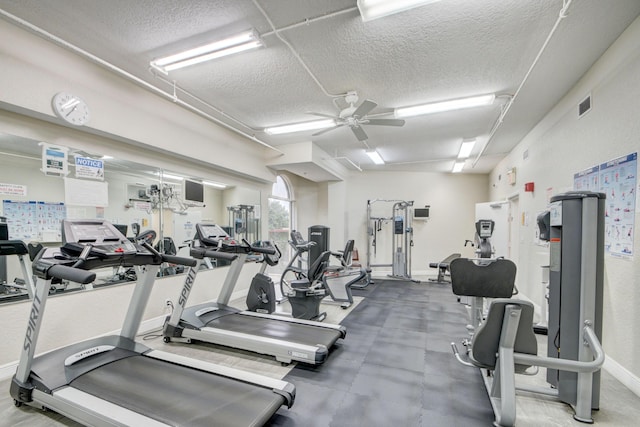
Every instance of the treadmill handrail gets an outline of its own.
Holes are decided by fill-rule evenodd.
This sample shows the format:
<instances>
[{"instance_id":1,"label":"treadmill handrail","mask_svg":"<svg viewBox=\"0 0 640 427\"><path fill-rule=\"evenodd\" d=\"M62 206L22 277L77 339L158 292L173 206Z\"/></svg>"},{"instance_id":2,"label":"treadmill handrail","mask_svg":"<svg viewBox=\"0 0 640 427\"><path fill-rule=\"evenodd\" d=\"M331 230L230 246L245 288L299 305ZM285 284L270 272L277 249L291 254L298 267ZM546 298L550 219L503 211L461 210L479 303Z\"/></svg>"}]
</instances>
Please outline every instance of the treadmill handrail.
<instances>
[{"instance_id":1,"label":"treadmill handrail","mask_svg":"<svg viewBox=\"0 0 640 427\"><path fill-rule=\"evenodd\" d=\"M194 267L197 262L195 259L191 258L182 257L171 255L162 254L154 248L148 242L144 242L140 245L142 246L158 258L163 262L169 262L167 263L182 265L190 267Z\"/></svg>"},{"instance_id":2,"label":"treadmill handrail","mask_svg":"<svg viewBox=\"0 0 640 427\"><path fill-rule=\"evenodd\" d=\"M233 261L239 256L236 254L223 252L216 250L199 247L192 247L190 250L190 256L197 259L210 258L220 259L229 261Z\"/></svg>"},{"instance_id":3,"label":"treadmill handrail","mask_svg":"<svg viewBox=\"0 0 640 427\"><path fill-rule=\"evenodd\" d=\"M32 267L33 273L38 277L48 280L53 278L57 278L83 284L87 284L93 282L97 275L93 272L76 267L68 266L50 261L50 260L41 258L33 262Z\"/></svg>"}]
</instances>

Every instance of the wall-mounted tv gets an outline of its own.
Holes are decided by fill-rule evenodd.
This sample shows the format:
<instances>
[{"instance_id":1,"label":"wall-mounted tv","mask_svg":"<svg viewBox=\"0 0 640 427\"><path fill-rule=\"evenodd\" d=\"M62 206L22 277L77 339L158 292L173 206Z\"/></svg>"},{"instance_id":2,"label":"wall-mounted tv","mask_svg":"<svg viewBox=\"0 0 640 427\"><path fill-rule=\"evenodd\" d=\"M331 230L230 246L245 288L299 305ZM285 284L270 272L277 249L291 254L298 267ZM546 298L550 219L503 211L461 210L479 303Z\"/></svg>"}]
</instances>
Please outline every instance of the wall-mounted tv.
<instances>
[{"instance_id":1,"label":"wall-mounted tv","mask_svg":"<svg viewBox=\"0 0 640 427\"><path fill-rule=\"evenodd\" d=\"M200 182L188 180L184 180L184 198L186 202L204 203L204 185Z\"/></svg>"},{"instance_id":2,"label":"wall-mounted tv","mask_svg":"<svg viewBox=\"0 0 640 427\"><path fill-rule=\"evenodd\" d=\"M429 212L430 206L425 206L425 208L415 208L414 211L414 219L420 219L425 220L429 218Z\"/></svg>"}]
</instances>

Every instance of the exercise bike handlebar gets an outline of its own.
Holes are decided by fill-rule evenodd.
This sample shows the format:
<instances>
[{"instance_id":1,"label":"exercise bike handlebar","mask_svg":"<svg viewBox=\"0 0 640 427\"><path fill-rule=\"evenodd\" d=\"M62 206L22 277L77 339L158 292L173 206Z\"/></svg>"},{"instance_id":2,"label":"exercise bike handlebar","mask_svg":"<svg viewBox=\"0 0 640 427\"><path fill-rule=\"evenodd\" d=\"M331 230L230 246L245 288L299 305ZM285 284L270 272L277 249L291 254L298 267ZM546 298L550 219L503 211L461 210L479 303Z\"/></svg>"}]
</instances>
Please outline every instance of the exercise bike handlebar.
<instances>
[{"instance_id":1,"label":"exercise bike handlebar","mask_svg":"<svg viewBox=\"0 0 640 427\"><path fill-rule=\"evenodd\" d=\"M266 247L252 246L249 242L244 239L243 238L243 243L249 248L251 252L260 253L270 255L274 255L277 253L275 248L271 247Z\"/></svg>"},{"instance_id":2,"label":"exercise bike handlebar","mask_svg":"<svg viewBox=\"0 0 640 427\"><path fill-rule=\"evenodd\" d=\"M293 241L289 241L289 242L294 248L295 249L301 252L304 252L309 250L312 246L316 246L318 244L317 243L313 241L309 241L304 243L298 244Z\"/></svg>"}]
</instances>

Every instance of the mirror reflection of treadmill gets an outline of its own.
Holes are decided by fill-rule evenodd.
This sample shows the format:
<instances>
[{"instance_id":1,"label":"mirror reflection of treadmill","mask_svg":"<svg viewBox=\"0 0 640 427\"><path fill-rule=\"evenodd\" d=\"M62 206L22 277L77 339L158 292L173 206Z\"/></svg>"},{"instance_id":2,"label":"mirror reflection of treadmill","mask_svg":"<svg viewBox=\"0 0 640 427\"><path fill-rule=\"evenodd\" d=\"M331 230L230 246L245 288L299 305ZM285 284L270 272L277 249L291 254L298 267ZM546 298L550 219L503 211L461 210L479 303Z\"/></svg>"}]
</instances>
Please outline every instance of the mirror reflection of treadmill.
<instances>
[{"instance_id":1,"label":"mirror reflection of treadmill","mask_svg":"<svg viewBox=\"0 0 640 427\"><path fill-rule=\"evenodd\" d=\"M331 348L337 340L346 336L346 328L342 326L288 317L277 314L266 314L240 310L229 306L230 299L248 255L252 248L234 240L220 227L214 224L198 223L196 227L196 242L202 247L238 254L236 260L232 262L216 302L209 302L186 307L188 301L183 301L176 305L172 314L165 322L164 331L165 341L186 342L201 341L273 356L282 363L297 361L309 364L320 364L325 361ZM188 295L195 280L196 268L188 275L180 295Z\"/></svg>"},{"instance_id":2,"label":"mirror reflection of treadmill","mask_svg":"<svg viewBox=\"0 0 640 427\"><path fill-rule=\"evenodd\" d=\"M152 349L135 340L157 273L163 258L140 246L132 243L107 221L99 220L77 222L66 220L62 223L66 240L64 245L54 252L58 255L34 261L33 270L38 277L32 311L39 315L30 317L24 347L10 390L17 406L24 404L52 410L85 425L102 426L172 426L188 424L195 427L254 425L264 425L282 405L292 406L296 390L292 384L259 375ZM50 272L60 265L70 267L79 261L80 254L87 257L81 269L105 268L119 265L142 266L121 332L117 335L105 336L66 346L34 357L51 279ZM80 237L97 243L90 249L79 241ZM181 258L185 264L194 265L192 258ZM88 275L81 271L73 277L77 278ZM106 235L109 241L102 244Z\"/></svg>"}]
</instances>

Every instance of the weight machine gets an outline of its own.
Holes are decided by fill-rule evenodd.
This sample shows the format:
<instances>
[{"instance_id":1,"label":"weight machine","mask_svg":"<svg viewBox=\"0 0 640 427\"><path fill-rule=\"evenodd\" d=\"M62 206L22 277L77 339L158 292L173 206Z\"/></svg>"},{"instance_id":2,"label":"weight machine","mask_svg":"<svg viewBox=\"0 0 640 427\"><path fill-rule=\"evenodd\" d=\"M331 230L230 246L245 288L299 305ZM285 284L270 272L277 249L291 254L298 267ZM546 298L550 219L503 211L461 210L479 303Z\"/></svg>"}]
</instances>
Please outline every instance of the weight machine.
<instances>
[{"instance_id":1,"label":"weight machine","mask_svg":"<svg viewBox=\"0 0 640 427\"><path fill-rule=\"evenodd\" d=\"M241 205L229 206L227 208L229 219L229 233L231 237L240 240L244 239L250 242L255 242L259 240L259 216L256 215L256 210L254 205L249 205L239 204Z\"/></svg>"},{"instance_id":2,"label":"weight machine","mask_svg":"<svg viewBox=\"0 0 640 427\"><path fill-rule=\"evenodd\" d=\"M397 279L406 279L418 282L411 277L411 249L413 245L413 236L412 217L413 201L393 200L376 199L367 201L367 233L368 237L367 256L367 269L374 267L392 267L392 271L389 277ZM382 230L384 226L390 222L393 226L391 230L392 235L391 264L374 264L370 261L377 256L378 235ZM379 202L386 203L392 203L392 215L389 217L378 217L372 215L372 205Z\"/></svg>"}]
</instances>

